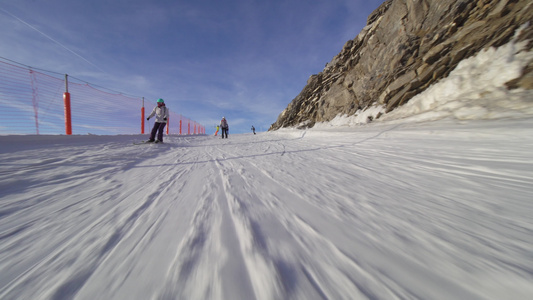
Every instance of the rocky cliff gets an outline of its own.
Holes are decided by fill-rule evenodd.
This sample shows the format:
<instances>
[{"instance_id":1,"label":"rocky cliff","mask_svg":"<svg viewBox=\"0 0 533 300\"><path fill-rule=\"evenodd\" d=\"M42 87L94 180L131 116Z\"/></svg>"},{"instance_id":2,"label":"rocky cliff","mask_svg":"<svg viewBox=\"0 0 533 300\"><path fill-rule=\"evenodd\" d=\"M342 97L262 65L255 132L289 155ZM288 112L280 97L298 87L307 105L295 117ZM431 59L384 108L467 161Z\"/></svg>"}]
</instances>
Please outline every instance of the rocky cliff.
<instances>
[{"instance_id":1,"label":"rocky cliff","mask_svg":"<svg viewBox=\"0 0 533 300\"><path fill-rule=\"evenodd\" d=\"M383 105L389 111L407 102L411 98L450 73L460 61L473 55L485 48L501 46L511 40L520 26L526 25L518 37L519 41L529 41L526 51L530 51L533 46L533 24L529 24L533 18L533 2L529 0L387 0L368 17L367 25L356 38L347 42L340 53L329 62L321 73L311 76L301 92L280 115L270 130L294 126L311 127L317 122L330 121L338 115L353 115L356 111L374 104ZM521 77L506 84L510 89L520 87L533 90L533 61L524 69Z\"/></svg>"}]
</instances>

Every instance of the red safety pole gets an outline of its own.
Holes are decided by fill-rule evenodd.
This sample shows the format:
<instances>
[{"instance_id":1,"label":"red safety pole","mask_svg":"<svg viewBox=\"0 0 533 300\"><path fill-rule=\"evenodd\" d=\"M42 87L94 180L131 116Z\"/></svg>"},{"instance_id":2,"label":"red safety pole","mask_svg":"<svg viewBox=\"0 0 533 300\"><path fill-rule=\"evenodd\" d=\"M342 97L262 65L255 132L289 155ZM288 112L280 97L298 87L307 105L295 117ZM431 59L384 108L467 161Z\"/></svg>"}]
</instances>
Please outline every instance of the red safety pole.
<instances>
[{"instance_id":1,"label":"red safety pole","mask_svg":"<svg viewBox=\"0 0 533 300\"><path fill-rule=\"evenodd\" d=\"M179 132L180 135L182 135L182 121L180 118Z\"/></svg>"},{"instance_id":2,"label":"red safety pole","mask_svg":"<svg viewBox=\"0 0 533 300\"><path fill-rule=\"evenodd\" d=\"M70 94L68 91L68 76L69 75L65 74L65 85L66 89L63 97L64 99L64 107L65 121L65 125L66 135L72 135L72 130L71 111L71 107Z\"/></svg>"},{"instance_id":3,"label":"red safety pole","mask_svg":"<svg viewBox=\"0 0 533 300\"><path fill-rule=\"evenodd\" d=\"M141 134L144 134L145 126L145 113L144 100L144 96L142 99L141 117Z\"/></svg>"}]
</instances>

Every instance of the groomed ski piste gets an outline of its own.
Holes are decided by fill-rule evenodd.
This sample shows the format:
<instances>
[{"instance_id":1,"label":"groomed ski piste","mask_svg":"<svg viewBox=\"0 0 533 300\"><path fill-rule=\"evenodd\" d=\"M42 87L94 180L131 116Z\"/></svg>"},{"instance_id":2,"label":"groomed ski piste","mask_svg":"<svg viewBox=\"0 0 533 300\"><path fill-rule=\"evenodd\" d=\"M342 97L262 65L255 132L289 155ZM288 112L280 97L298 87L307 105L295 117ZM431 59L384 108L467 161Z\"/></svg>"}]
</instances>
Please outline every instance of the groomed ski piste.
<instances>
[{"instance_id":1,"label":"groomed ski piste","mask_svg":"<svg viewBox=\"0 0 533 300\"><path fill-rule=\"evenodd\" d=\"M505 89L503 84L516 76L532 54L520 51L520 45L511 44L490 50L464 61L450 76L398 109L367 124L368 115L376 115L382 108L370 108L353 117L342 117L308 130L287 129L254 134L230 134L225 140L211 136L168 136L161 145L132 145L147 136L0 136L0 299L533 299L533 92Z\"/></svg>"}]
</instances>

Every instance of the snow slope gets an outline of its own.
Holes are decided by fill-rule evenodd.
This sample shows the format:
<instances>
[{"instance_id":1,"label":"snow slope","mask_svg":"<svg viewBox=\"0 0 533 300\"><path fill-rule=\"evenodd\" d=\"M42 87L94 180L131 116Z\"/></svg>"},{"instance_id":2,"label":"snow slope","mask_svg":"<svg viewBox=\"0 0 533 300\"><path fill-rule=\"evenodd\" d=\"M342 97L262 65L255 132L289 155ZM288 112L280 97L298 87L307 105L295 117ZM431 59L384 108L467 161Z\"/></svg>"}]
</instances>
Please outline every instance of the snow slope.
<instances>
[{"instance_id":1,"label":"snow slope","mask_svg":"<svg viewBox=\"0 0 533 300\"><path fill-rule=\"evenodd\" d=\"M502 86L512 75L492 76L505 66L527 61L512 45L471 59L444 81L402 108L369 124L354 127L381 108L372 108L353 118L339 117L336 121L305 131L287 129L269 133L232 135L225 141L212 136L167 137L163 145L132 145L147 136L0 136L0 299L533 299L533 124L532 91L508 91ZM463 70L485 65L503 56L508 58L469 81Z\"/></svg>"},{"instance_id":2,"label":"snow slope","mask_svg":"<svg viewBox=\"0 0 533 300\"><path fill-rule=\"evenodd\" d=\"M226 141L212 137L169 137L164 145L131 145L136 136L39 136L1 137L0 210L0 299L495 299L529 299L533 294L533 221L533 153L532 119L456 123L450 121L427 124L376 125L348 131L285 131L252 135L231 135Z\"/></svg>"}]
</instances>

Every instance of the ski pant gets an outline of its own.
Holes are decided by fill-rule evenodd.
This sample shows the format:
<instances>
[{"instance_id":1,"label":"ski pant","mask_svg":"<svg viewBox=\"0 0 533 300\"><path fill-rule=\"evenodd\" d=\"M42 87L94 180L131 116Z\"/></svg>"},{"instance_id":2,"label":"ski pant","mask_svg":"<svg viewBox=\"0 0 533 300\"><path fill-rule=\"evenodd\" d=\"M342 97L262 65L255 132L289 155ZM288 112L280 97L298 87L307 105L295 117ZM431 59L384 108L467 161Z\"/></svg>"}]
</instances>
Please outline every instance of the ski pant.
<instances>
[{"instance_id":1,"label":"ski pant","mask_svg":"<svg viewBox=\"0 0 533 300\"><path fill-rule=\"evenodd\" d=\"M227 139L228 137L228 128L222 128L222 138L224 138L224 135Z\"/></svg>"},{"instance_id":2,"label":"ski pant","mask_svg":"<svg viewBox=\"0 0 533 300\"><path fill-rule=\"evenodd\" d=\"M166 125L166 123L162 123L156 122L155 123L150 136L150 140L154 140L155 138L156 132L157 134L157 139L162 142L163 140L163 132Z\"/></svg>"}]
</instances>

